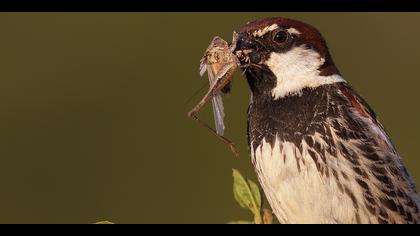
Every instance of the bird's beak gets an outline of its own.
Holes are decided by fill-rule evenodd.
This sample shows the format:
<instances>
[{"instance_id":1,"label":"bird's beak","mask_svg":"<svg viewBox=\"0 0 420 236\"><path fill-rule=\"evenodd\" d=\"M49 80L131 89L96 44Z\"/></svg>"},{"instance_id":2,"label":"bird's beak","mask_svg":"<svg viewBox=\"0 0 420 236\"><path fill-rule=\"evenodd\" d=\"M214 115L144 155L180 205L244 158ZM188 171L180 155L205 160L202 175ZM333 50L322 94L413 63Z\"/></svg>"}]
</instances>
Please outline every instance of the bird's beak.
<instances>
[{"instance_id":1,"label":"bird's beak","mask_svg":"<svg viewBox=\"0 0 420 236\"><path fill-rule=\"evenodd\" d=\"M234 34L234 38L232 42L236 44L235 49L233 52L237 57L242 65L246 67L250 65L251 64L255 64L259 63L261 59L260 54L257 50L256 50L258 46L257 42L249 37L247 33L243 32L240 33L235 35L235 32Z\"/></svg>"},{"instance_id":2,"label":"bird's beak","mask_svg":"<svg viewBox=\"0 0 420 236\"><path fill-rule=\"evenodd\" d=\"M255 49L256 43L255 45L255 41L254 41L248 37L248 34L244 32L240 32L242 33L236 34L236 40L234 35L234 41L236 41L236 46L235 50L238 51L240 50L241 51Z\"/></svg>"}]
</instances>

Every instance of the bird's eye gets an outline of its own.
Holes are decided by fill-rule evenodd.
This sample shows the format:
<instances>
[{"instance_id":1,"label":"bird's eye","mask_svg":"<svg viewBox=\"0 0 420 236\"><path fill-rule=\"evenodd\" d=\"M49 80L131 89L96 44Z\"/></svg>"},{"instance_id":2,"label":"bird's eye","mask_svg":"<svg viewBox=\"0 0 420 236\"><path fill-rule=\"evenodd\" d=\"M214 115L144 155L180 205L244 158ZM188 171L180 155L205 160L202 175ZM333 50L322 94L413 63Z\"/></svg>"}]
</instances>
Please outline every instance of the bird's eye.
<instances>
[{"instance_id":1,"label":"bird's eye","mask_svg":"<svg viewBox=\"0 0 420 236\"><path fill-rule=\"evenodd\" d=\"M277 43L281 44L285 43L288 39L289 38L289 34L285 31L280 31L276 33L275 34L273 38L273 40Z\"/></svg>"}]
</instances>

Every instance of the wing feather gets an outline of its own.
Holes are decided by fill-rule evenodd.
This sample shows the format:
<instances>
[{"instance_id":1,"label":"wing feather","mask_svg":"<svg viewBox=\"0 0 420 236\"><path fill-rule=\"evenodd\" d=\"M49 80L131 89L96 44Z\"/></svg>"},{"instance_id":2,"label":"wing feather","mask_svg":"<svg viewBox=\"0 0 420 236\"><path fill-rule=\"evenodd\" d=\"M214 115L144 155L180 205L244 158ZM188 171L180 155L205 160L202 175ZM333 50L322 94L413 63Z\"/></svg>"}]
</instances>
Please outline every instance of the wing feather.
<instances>
[{"instance_id":1,"label":"wing feather","mask_svg":"<svg viewBox=\"0 0 420 236\"><path fill-rule=\"evenodd\" d=\"M345 128L355 133L357 137L353 141L354 143L358 142L358 150L353 150L358 154L361 161L357 163L368 170L366 174L373 185L369 185L365 190L366 194L370 194L375 198L377 206L375 206L379 219L389 223L402 222L418 222L420 219L419 206L420 208L420 198L416 191L415 185L390 139L384 127L378 119L375 113L364 99L348 85L344 85L340 88L342 95L348 99L347 106L343 106L344 110L342 112L346 121ZM357 158L350 155L349 153L348 158L354 161ZM361 175L359 179L366 179L366 176ZM386 207L381 209L381 205Z\"/></svg>"}]
</instances>

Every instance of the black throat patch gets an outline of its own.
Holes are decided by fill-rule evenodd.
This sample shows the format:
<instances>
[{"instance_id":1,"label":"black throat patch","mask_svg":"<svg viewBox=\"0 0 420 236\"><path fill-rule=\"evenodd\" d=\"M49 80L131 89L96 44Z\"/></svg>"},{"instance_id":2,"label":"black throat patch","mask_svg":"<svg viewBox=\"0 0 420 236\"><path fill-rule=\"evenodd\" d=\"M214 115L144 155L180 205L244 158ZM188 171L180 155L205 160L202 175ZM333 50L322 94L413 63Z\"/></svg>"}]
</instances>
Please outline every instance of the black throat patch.
<instances>
[{"instance_id":1,"label":"black throat patch","mask_svg":"<svg viewBox=\"0 0 420 236\"><path fill-rule=\"evenodd\" d=\"M305 137L314 135L315 132L328 135L329 130L325 126L325 121L329 118L335 118L339 116L337 106L332 100L333 96L336 102L338 87L344 83L337 83L324 85L314 88L304 88L299 94L286 96L273 101L271 90L276 86L276 77L268 70L250 70L246 72L247 79L252 93L252 99L248 109L248 142L254 149L261 143L263 138L273 146L275 141L276 135L282 141L292 142L298 146Z\"/></svg>"}]
</instances>

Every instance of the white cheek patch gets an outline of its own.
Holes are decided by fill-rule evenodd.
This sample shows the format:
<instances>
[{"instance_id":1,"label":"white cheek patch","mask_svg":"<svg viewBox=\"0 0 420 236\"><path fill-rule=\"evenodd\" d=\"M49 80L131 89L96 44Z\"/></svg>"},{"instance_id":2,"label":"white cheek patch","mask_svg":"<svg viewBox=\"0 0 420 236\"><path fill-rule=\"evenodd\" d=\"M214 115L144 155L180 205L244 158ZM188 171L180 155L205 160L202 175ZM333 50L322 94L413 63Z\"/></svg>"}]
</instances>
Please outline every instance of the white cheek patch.
<instances>
[{"instance_id":1,"label":"white cheek patch","mask_svg":"<svg viewBox=\"0 0 420 236\"><path fill-rule=\"evenodd\" d=\"M266 63L266 64L277 78L277 83L275 87L272 91L273 100L292 94L299 94L303 88L308 88L306 87L314 88L324 84L327 84L344 81L340 75L336 74L329 76L319 76L319 69L325 61L317 52L311 49L307 49L303 44L302 46L296 47L285 53L272 53Z\"/></svg>"},{"instance_id":2,"label":"white cheek patch","mask_svg":"<svg viewBox=\"0 0 420 236\"><path fill-rule=\"evenodd\" d=\"M274 30L278 28L278 25L277 24L273 24L273 25L268 26L264 28L253 32L252 35L255 37L261 37L265 35L265 34Z\"/></svg>"}]
</instances>

